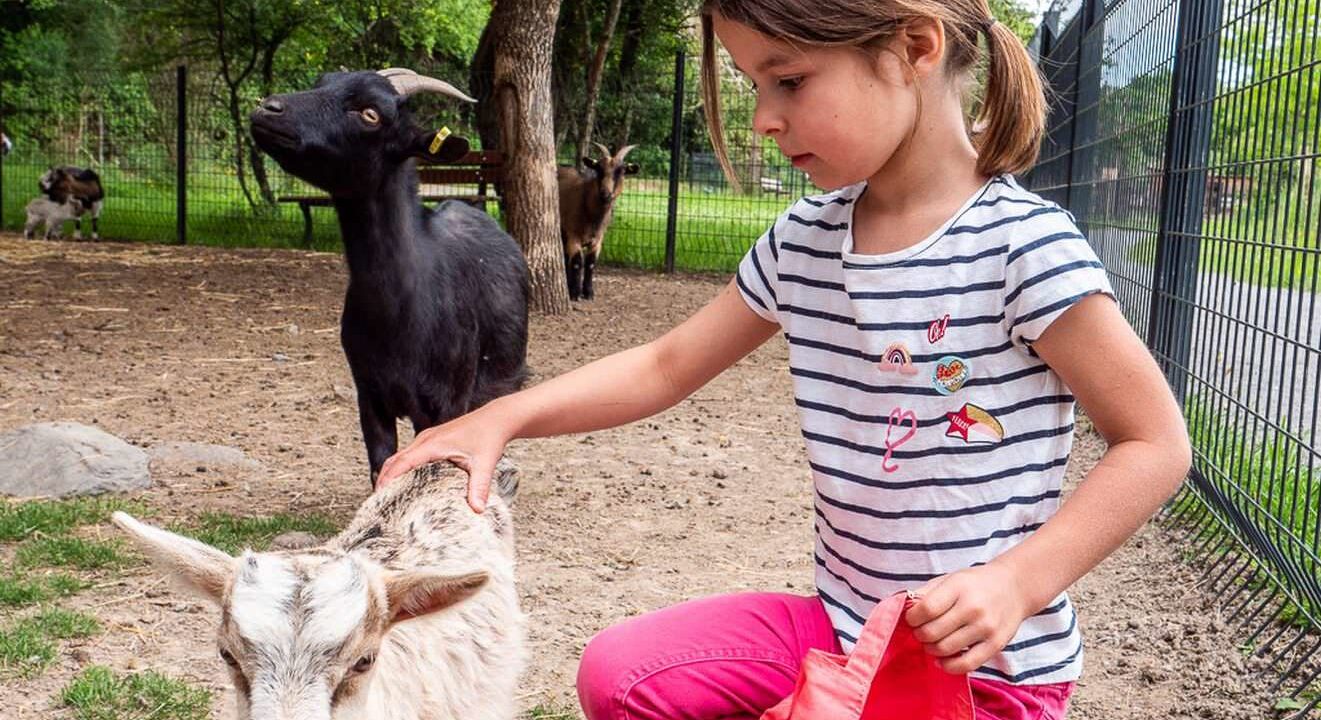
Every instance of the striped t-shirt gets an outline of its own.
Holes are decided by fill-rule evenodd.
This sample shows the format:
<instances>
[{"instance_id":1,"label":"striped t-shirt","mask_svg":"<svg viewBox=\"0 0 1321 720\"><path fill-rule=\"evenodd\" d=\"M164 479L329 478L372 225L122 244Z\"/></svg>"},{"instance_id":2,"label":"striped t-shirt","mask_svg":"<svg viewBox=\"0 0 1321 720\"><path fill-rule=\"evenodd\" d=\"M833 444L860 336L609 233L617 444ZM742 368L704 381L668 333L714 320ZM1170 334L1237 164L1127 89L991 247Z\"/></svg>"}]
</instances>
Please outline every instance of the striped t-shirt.
<instances>
[{"instance_id":1,"label":"striped t-shirt","mask_svg":"<svg viewBox=\"0 0 1321 720\"><path fill-rule=\"evenodd\" d=\"M936 232L908 249L881 255L855 255L850 227L854 204L866 183L799 201L780 217L742 260L736 280L746 302L760 316L783 327L790 349L790 372L814 482L816 586L844 648L850 650L870 610L882 598L944 574L985 563L1022 541L1056 512L1072 440L1074 399L1060 377L1031 351L1031 344L1068 308L1093 292L1113 296L1103 267L1067 212L1021 187L1011 175L993 178ZM1064 593L1026 622L1003 651L973 674L1019 684L1057 683L1080 677L1083 653L1074 608Z\"/></svg>"}]
</instances>

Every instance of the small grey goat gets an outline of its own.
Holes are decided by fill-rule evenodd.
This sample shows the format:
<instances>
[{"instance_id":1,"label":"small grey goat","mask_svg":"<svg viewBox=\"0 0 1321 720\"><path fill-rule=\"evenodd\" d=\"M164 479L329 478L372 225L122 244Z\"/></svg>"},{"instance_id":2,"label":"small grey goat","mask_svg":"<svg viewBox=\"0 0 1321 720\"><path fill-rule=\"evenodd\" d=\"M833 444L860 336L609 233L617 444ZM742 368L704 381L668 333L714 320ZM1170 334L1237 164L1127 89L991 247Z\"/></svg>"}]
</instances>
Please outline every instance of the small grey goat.
<instances>
[{"instance_id":1,"label":"small grey goat","mask_svg":"<svg viewBox=\"0 0 1321 720\"><path fill-rule=\"evenodd\" d=\"M43 239L62 238L62 228L65 221L77 218L82 208L76 200L68 199L62 202L57 202L44 195L30 201L25 207L26 219L23 234L26 239L34 238L37 228L44 224Z\"/></svg>"},{"instance_id":2,"label":"small grey goat","mask_svg":"<svg viewBox=\"0 0 1321 720\"><path fill-rule=\"evenodd\" d=\"M524 625L514 581L514 538L508 502L517 488L511 472L499 478L497 495L480 515L466 505L466 474L449 465L426 465L368 498L345 530L320 547L282 552L245 552L236 558L205 544L142 523L119 511L112 520L131 535L157 567L222 608L217 651L229 668L238 696L238 718L251 720L514 720L517 681L525 662Z\"/></svg>"}]
</instances>

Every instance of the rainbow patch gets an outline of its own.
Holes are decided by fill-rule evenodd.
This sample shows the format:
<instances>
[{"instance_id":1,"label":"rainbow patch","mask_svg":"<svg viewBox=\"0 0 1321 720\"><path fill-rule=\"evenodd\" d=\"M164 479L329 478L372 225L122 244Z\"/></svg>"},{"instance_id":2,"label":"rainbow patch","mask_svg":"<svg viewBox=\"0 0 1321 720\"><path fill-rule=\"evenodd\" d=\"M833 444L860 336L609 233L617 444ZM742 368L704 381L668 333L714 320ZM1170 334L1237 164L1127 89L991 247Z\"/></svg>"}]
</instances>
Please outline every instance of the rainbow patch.
<instances>
[{"instance_id":1,"label":"rainbow patch","mask_svg":"<svg viewBox=\"0 0 1321 720\"><path fill-rule=\"evenodd\" d=\"M882 359L877 364L878 369L883 372L895 372L906 375L916 375L918 371L913 362L910 352L902 342L896 342L887 346L882 354Z\"/></svg>"}]
</instances>

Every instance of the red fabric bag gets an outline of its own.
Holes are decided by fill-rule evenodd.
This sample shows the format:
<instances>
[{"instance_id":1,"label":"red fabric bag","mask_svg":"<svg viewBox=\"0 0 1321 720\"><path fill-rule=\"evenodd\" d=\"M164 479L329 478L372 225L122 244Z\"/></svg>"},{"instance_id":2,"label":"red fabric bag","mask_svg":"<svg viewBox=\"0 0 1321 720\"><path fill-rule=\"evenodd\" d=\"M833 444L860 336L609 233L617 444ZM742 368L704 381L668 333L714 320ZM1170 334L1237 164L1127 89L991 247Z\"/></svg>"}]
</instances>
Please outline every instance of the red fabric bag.
<instances>
[{"instance_id":1,"label":"red fabric bag","mask_svg":"<svg viewBox=\"0 0 1321 720\"><path fill-rule=\"evenodd\" d=\"M765 713L760 720L975 720L968 676L950 674L941 669L935 658L927 654L902 615L916 600L906 593L899 593L884 600L872 611L851 654L846 656L812 649L804 660L793 694Z\"/></svg>"}]
</instances>

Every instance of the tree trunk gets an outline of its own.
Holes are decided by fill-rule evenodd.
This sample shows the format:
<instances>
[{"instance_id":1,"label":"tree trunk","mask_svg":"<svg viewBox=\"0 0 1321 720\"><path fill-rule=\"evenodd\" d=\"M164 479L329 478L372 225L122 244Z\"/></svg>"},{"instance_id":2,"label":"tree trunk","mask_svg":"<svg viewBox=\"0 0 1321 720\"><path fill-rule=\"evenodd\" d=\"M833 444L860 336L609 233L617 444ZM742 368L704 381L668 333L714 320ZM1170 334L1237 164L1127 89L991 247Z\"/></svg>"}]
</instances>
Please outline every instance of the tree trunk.
<instances>
[{"instance_id":1,"label":"tree trunk","mask_svg":"<svg viewBox=\"0 0 1321 720\"><path fill-rule=\"evenodd\" d=\"M487 26L495 28L493 40L494 70L492 96L500 118L501 147L506 157L504 192L506 229L523 247L531 275L530 309L549 314L565 314L569 309L561 244L550 82L554 31L560 0L496 0Z\"/></svg>"},{"instance_id":2,"label":"tree trunk","mask_svg":"<svg viewBox=\"0 0 1321 720\"><path fill-rule=\"evenodd\" d=\"M586 88L583 117L580 125L576 147L580 157L590 154L589 147L594 129L595 115L602 75L608 51L620 13L623 0L611 0L607 15L588 74Z\"/></svg>"}]
</instances>

